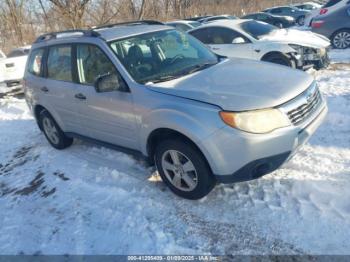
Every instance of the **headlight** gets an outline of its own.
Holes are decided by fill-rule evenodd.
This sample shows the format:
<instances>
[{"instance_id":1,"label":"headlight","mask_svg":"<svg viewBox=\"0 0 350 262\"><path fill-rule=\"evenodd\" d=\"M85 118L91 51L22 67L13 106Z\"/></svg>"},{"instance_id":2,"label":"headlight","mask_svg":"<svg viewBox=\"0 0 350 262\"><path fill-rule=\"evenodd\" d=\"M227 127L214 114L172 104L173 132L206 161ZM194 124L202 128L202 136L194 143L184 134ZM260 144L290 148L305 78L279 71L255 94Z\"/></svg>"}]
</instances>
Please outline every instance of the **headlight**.
<instances>
[{"instance_id":1,"label":"headlight","mask_svg":"<svg viewBox=\"0 0 350 262\"><path fill-rule=\"evenodd\" d=\"M289 44L290 47L294 49L294 50L300 54L303 54L303 46L293 44Z\"/></svg>"},{"instance_id":2,"label":"headlight","mask_svg":"<svg viewBox=\"0 0 350 262\"><path fill-rule=\"evenodd\" d=\"M285 127L290 125L290 122L286 115L277 109L264 109L262 110L256 110L252 111L240 112L239 113L222 111L220 112L220 116L225 123L230 126L247 132L254 133L267 133L279 128Z\"/></svg>"}]
</instances>

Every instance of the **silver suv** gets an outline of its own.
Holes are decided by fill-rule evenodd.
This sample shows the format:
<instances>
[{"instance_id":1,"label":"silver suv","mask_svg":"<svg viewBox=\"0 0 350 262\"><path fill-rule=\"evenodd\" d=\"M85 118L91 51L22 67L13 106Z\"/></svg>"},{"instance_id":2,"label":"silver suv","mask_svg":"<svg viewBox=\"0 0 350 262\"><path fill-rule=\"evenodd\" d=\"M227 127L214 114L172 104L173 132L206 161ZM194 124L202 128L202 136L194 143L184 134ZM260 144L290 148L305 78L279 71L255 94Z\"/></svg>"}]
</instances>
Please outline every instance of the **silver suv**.
<instances>
[{"instance_id":1,"label":"silver suv","mask_svg":"<svg viewBox=\"0 0 350 262\"><path fill-rule=\"evenodd\" d=\"M157 22L141 21L107 26L86 31L81 30L47 34L39 37L32 47L24 80L26 100L47 140L55 148L62 149L71 145L74 138L89 139L131 153L141 154L156 166L162 179L173 192L182 197L190 199L198 199L208 194L217 182L230 183L258 178L277 169L296 152L297 148L305 142L320 124L327 111L326 103L312 77L307 74L279 65L242 59L229 59L215 55L204 45L189 35Z\"/></svg>"}]
</instances>

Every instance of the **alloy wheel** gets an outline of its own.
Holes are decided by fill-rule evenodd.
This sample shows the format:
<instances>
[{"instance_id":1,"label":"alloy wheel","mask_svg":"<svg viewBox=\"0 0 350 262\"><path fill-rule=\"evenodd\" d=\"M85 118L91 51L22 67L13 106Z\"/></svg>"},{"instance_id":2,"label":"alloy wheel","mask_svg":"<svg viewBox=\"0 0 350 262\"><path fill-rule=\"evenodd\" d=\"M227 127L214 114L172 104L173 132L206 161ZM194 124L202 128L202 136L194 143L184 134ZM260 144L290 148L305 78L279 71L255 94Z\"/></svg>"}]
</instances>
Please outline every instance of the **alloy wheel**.
<instances>
[{"instance_id":1,"label":"alloy wheel","mask_svg":"<svg viewBox=\"0 0 350 262\"><path fill-rule=\"evenodd\" d=\"M333 43L335 47L340 49L344 49L350 46L350 32L343 31L338 33L334 36Z\"/></svg>"},{"instance_id":2,"label":"alloy wheel","mask_svg":"<svg viewBox=\"0 0 350 262\"><path fill-rule=\"evenodd\" d=\"M52 120L47 117L44 117L43 120L43 128L48 138L52 143L57 145L59 142L59 137L57 129L55 126L55 125Z\"/></svg>"},{"instance_id":3,"label":"alloy wheel","mask_svg":"<svg viewBox=\"0 0 350 262\"><path fill-rule=\"evenodd\" d=\"M190 159L182 153L176 150L167 150L163 155L161 160L162 164L162 168L166 177L173 186L182 191L191 191L195 189L198 183L198 177L196 169L194 165Z\"/></svg>"}]
</instances>

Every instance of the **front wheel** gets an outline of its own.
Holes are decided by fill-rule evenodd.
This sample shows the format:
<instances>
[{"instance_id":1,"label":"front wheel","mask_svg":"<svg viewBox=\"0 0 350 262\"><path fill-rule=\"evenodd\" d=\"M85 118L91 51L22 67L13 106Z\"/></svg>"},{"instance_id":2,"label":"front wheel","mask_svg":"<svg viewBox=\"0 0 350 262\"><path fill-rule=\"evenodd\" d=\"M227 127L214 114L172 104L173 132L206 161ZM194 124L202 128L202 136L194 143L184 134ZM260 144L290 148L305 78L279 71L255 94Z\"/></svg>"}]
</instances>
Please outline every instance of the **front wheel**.
<instances>
[{"instance_id":1,"label":"front wheel","mask_svg":"<svg viewBox=\"0 0 350 262\"><path fill-rule=\"evenodd\" d=\"M337 32L333 35L331 39L333 47L337 49L345 49L350 47L350 29L344 29Z\"/></svg>"},{"instance_id":2,"label":"front wheel","mask_svg":"<svg viewBox=\"0 0 350 262\"><path fill-rule=\"evenodd\" d=\"M281 53L281 54L276 53L276 54L267 55L267 56L262 59L262 61L269 62L273 63L290 67L294 67L292 61L285 55Z\"/></svg>"},{"instance_id":3,"label":"front wheel","mask_svg":"<svg viewBox=\"0 0 350 262\"><path fill-rule=\"evenodd\" d=\"M49 112L46 110L42 110L39 116L39 125L41 126L44 133L48 141L54 148L59 149L63 149L68 147L73 143L73 139L66 136Z\"/></svg>"},{"instance_id":4,"label":"front wheel","mask_svg":"<svg viewBox=\"0 0 350 262\"><path fill-rule=\"evenodd\" d=\"M179 139L173 140L166 140L162 142L157 146L155 154L155 160L158 171L164 183L177 195L184 198L194 200L199 199L207 195L214 187L216 183L215 179L204 157L196 147Z\"/></svg>"}]
</instances>

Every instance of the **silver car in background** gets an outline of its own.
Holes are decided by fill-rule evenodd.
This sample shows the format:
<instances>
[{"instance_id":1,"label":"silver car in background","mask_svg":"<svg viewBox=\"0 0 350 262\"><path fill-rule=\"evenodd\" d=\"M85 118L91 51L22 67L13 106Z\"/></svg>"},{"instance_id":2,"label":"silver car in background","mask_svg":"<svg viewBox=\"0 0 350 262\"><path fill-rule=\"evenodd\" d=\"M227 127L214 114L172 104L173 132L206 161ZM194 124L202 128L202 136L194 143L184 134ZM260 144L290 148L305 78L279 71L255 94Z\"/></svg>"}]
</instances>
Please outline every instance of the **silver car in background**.
<instances>
[{"instance_id":1,"label":"silver car in background","mask_svg":"<svg viewBox=\"0 0 350 262\"><path fill-rule=\"evenodd\" d=\"M277 169L294 154L297 150L315 131L322 122L327 110L325 101L312 77L300 71L273 64L241 59L229 59L218 57L197 40L189 35L159 23L138 21L120 25L113 25L87 31L81 30L49 34L39 37L32 47L24 80L26 100L49 143L59 150L71 145L74 138L83 138L127 152L143 155L156 166L163 181L175 194L188 199L199 199L208 194L217 182L230 183L258 178Z\"/></svg>"},{"instance_id":2,"label":"silver car in background","mask_svg":"<svg viewBox=\"0 0 350 262\"><path fill-rule=\"evenodd\" d=\"M334 48L341 49L350 48L350 0L346 5L314 19L312 22L312 31L319 34L323 35L329 38Z\"/></svg>"}]
</instances>

